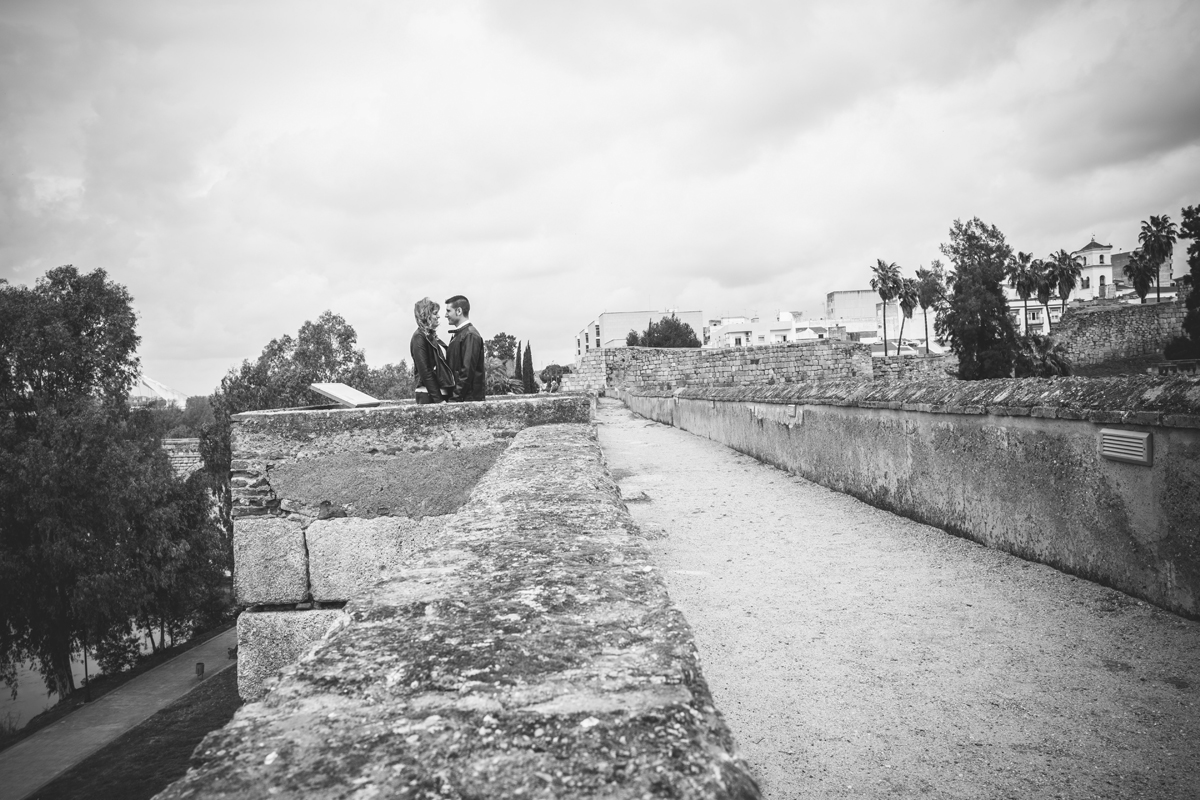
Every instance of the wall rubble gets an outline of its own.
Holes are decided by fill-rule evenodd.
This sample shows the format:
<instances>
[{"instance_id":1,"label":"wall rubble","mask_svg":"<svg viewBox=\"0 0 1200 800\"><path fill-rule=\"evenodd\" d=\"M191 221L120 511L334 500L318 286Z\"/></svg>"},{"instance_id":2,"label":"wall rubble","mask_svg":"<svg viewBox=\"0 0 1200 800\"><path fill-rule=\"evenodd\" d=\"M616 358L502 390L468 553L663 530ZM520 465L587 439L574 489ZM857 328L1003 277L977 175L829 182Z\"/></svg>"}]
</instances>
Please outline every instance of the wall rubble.
<instances>
[{"instance_id":1,"label":"wall rubble","mask_svg":"<svg viewBox=\"0 0 1200 800\"><path fill-rule=\"evenodd\" d=\"M589 424L547 424L523 430L446 526L438 547L425 549L387 580L350 601L331 631L300 660L285 669L263 701L245 704L226 728L210 733L196 750L193 770L159 796L165 800L242 796L439 798L448 797L758 798L759 793L705 684L688 624L671 604L660 575L649 563L648 550L603 465L603 456Z\"/></svg>"},{"instance_id":2,"label":"wall rubble","mask_svg":"<svg viewBox=\"0 0 1200 800\"><path fill-rule=\"evenodd\" d=\"M872 504L980 542L1113 587L1179 613L1200 617L1200 379L1139 376L1103 379L1067 378L1032 380L882 384L865 381L827 381L787 387L652 389L624 390L619 395L634 412L704 436ZM1149 466L1120 462L1101 457L1100 429L1143 431L1152 437L1153 463Z\"/></svg>"}]
</instances>

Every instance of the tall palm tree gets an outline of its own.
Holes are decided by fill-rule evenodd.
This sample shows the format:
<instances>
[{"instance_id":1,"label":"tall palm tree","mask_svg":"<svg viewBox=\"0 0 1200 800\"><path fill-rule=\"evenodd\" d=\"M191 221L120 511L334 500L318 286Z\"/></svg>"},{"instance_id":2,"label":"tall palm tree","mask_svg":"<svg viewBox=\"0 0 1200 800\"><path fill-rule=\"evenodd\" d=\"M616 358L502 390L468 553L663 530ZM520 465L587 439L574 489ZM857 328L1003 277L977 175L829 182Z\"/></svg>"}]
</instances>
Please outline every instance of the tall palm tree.
<instances>
[{"instance_id":1,"label":"tall palm tree","mask_svg":"<svg viewBox=\"0 0 1200 800\"><path fill-rule=\"evenodd\" d=\"M1153 282L1158 271L1158 267L1151 259L1146 256L1144 251L1139 249L1134 251L1129 261L1123 268L1123 272L1130 281L1142 304L1144 304L1150 287Z\"/></svg>"},{"instance_id":2,"label":"tall palm tree","mask_svg":"<svg viewBox=\"0 0 1200 800\"><path fill-rule=\"evenodd\" d=\"M1076 287L1081 274L1081 266L1076 258L1062 248L1051 256L1050 268L1052 284L1057 286L1060 295L1063 313L1065 313L1065 304L1070 294Z\"/></svg>"},{"instance_id":3,"label":"tall palm tree","mask_svg":"<svg viewBox=\"0 0 1200 800\"><path fill-rule=\"evenodd\" d=\"M900 331L898 339L898 352L903 343L902 340L904 323L905 319L911 319L913 312L919 301L919 295L917 281L911 278L901 278L900 286L897 292L897 299L902 313Z\"/></svg>"},{"instance_id":4,"label":"tall palm tree","mask_svg":"<svg viewBox=\"0 0 1200 800\"><path fill-rule=\"evenodd\" d=\"M1142 245L1142 251L1155 268L1154 280L1156 288L1156 301L1161 302L1160 274L1162 265L1171 259L1173 252L1173 246L1177 239L1177 227L1166 214L1159 216L1150 216L1149 221L1143 221L1141 231L1139 235L1139 241Z\"/></svg>"},{"instance_id":5,"label":"tall palm tree","mask_svg":"<svg viewBox=\"0 0 1200 800\"><path fill-rule=\"evenodd\" d=\"M871 288L878 293L883 303L883 331L885 358L888 354L887 347L886 324L887 308L890 301L896 298L900 288L901 280L899 267L894 263L887 262L882 259L877 259L877 264L871 268L874 275L870 281Z\"/></svg>"},{"instance_id":6,"label":"tall palm tree","mask_svg":"<svg viewBox=\"0 0 1200 800\"><path fill-rule=\"evenodd\" d=\"M943 268L940 260L935 259L931 264L931 269L919 268L916 273L917 281L918 301L923 311L925 332L926 352L929 352L928 318L927 311L941 302L945 295L946 289Z\"/></svg>"},{"instance_id":7,"label":"tall palm tree","mask_svg":"<svg viewBox=\"0 0 1200 800\"><path fill-rule=\"evenodd\" d=\"M1037 293L1038 281L1039 277L1034 265L1035 261L1031 253L1019 252L1010 258L1006 268L1009 279L1009 285L1015 290L1023 302L1024 309L1021 329L1024 334L1028 324L1028 299Z\"/></svg>"},{"instance_id":8,"label":"tall palm tree","mask_svg":"<svg viewBox=\"0 0 1200 800\"><path fill-rule=\"evenodd\" d=\"M1049 301L1054 289L1054 283L1051 266L1048 262L1041 259L1035 259L1032 264L1035 276L1036 295L1039 303L1043 306L1046 314L1044 325L1049 325Z\"/></svg>"}]
</instances>

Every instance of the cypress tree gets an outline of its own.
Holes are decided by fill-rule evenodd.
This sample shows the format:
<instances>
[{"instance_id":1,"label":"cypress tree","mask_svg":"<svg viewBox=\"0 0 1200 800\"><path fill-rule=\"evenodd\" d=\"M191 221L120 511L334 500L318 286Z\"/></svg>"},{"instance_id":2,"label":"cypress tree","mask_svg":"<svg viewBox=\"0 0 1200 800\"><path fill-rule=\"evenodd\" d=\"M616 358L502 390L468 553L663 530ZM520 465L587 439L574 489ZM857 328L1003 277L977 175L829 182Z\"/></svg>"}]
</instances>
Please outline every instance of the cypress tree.
<instances>
[{"instance_id":1,"label":"cypress tree","mask_svg":"<svg viewBox=\"0 0 1200 800\"><path fill-rule=\"evenodd\" d=\"M526 341L522 370L522 374L525 393L530 394L537 392L537 386L535 382L530 344Z\"/></svg>"},{"instance_id":2,"label":"cypress tree","mask_svg":"<svg viewBox=\"0 0 1200 800\"><path fill-rule=\"evenodd\" d=\"M514 377L518 380L524 383L522 371L521 354L520 341L518 340L514 355Z\"/></svg>"}]
</instances>

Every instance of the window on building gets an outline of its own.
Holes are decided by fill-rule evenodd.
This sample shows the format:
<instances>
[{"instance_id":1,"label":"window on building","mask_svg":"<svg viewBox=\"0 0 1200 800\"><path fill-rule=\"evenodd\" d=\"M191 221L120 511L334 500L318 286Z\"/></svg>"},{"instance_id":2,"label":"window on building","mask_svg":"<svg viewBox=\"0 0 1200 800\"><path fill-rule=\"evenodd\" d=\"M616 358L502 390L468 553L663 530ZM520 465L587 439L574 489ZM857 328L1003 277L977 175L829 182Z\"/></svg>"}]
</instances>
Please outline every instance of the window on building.
<instances>
[{"instance_id":1,"label":"window on building","mask_svg":"<svg viewBox=\"0 0 1200 800\"><path fill-rule=\"evenodd\" d=\"M742 344L742 337L738 336L740 337L735 337L734 340L735 346L741 346Z\"/></svg>"},{"instance_id":2,"label":"window on building","mask_svg":"<svg viewBox=\"0 0 1200 800\"><path fill-rule=\"evenodd\" d=\"M1099 284L1100 286L1104 286L1106 282L1106 276L1102 274L1102 275L1099 276Z\"/></svg>"},{"instance_id":3,"label":"window on building","mask_svg":"<svg viewBox=\"0 0 1200 800\"><path fill-rule=\"evenodd\" d=\"M1081 279L1080 288L1083 289L1090 289L1090 277L1085 277Z\"/></svg>"},{"instance_id":4,"label":"window on building","mask_svg":"<svg viewBox=\"0 0 1200 800\"><path fill-rule=\"evenodd\" d=\"M1042 320L1042 311L1039 309L1029 309L1027 317L1027 321L1030 323L1040 323Z\"/></svg>"},{"instance_id":5,"label":"window on building","mask_svg":"<svg viewBox=\"0 0 1200 800\"><path fill-rule=\"evenodd\" d=\"M597 341L598 342L599 342L601 337L600 332L600 326L597 324L595 327L595 334Z\"/></svg>"},{"instance_id":6,"label":"window on building","mask_svg":"<svg viewBox=\"0 0 1200 800\"><path fill-rule=\"evenodd\" d=\"M1100 254L1099 257L1099 264L1104 264L1105 262L1105 258L1104 254Z\"/></svg>"},{"instance_id":7,"label":"window on building","mask_svg":"<svg viewBox=\"0 0 1200 800\"><path fill-rule=\"evenodd\" d=\"M589 343L590 345L590 334L589 334L585 332L585 343Z\"/></svg>"},{"instance_id":8,"label":"window on building","mask_svg":"<svg viewBox=\"0 0 1200 800\"><path fill-rule=\"evenodd\" d=\"M765 335L760 335L757 337L757 341L761 343L765 343Z\"/></svg>"},{"instance_id":9,"label":"window on building","mask_svg":"<svg viewBox=\"0 0 1200 800\"><path fill-rule=\"evenodd\" d=\"M1057 322L1061 319L1062 312L1062 308L1050 308L1050 320L1052 323Z\"/></svg>"}]
</instances>

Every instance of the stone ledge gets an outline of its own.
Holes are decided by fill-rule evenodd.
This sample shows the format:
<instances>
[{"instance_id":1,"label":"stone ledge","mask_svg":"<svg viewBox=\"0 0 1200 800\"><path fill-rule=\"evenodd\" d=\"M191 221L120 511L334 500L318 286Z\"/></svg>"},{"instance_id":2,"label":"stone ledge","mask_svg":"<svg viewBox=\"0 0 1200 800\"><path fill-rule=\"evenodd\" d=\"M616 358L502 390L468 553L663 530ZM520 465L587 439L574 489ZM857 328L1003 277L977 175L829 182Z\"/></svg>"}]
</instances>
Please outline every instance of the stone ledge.
<instances>
[{"instance_id":1,"label":"stone ledge","mask_svg":"<svg viewBox=\"0 0 1200 800\"><path fill-rule=\"evenodd\" d=\"M602 461L594 435L585 424L546 425L524 430L474 491L471 502L449 521L436 550L427 550L388 581L346 606L349 622L286 672L264 701L243 706L229 725L208 735L193 755L196 766L160 798L211 798L237 796L442 798L449 797L759 798L759 791L712 700L700 670L690 629L671 601Z\"/></svg>"},{"instance_id":2,"label":"stone ledge","mask_svg":"<svg viewBox=\"0 0 1200 800\"><path fill-rule=\"evenodd\" d=\"M938 381L885 384L864 380L816 381L773 387L693 387L671 390L639 388L621 390L631 396L738 402L848 406L875 409L896 409L928 413L1012 416L1089 421L1104 424L1179 427L1200 427L1200 378L1184 376L1145 376L1106 378L1003 379L980 381Z\"/></svg>"}]
</instances>

